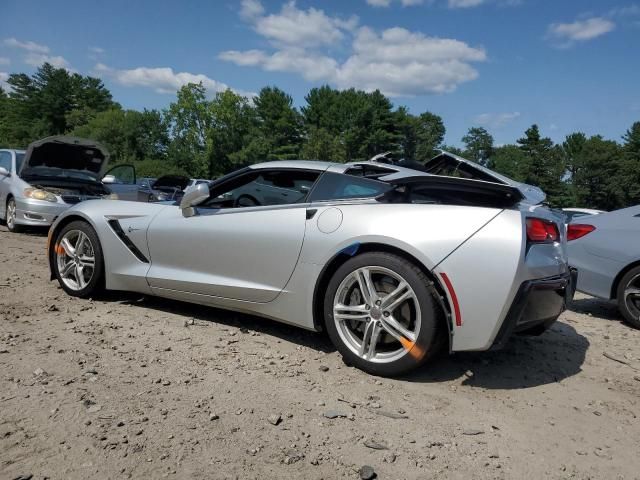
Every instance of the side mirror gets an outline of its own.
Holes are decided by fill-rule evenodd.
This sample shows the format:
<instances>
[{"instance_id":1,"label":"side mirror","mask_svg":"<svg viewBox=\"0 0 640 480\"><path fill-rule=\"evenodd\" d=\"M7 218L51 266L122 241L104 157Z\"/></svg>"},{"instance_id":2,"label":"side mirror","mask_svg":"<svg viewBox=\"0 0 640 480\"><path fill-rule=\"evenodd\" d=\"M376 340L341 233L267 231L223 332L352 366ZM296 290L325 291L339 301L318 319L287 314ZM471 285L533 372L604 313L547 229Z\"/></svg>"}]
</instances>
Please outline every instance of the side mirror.
<instances>
[{"instance_id":1,"label":"side mirror","mask_svg":"<svg viewBox=\"0 0 640 480\"><path fill-rule=\"evenodd\" d=\"M209 198L210 193L208 184L204 183L189 187L185 192L180 203L180 207L185 217L193 216L195 213L194 206L196 206Z\"/></svg>"},{"instance_id":2,"label":"side mirror","mask_svg":"<svg viewBox=\"0 0 640 480\"><path fill-rule=\"evenodd\" d=\"M114 175L107 175L102 178L102 183L107 184L112 184L116 183L116 179Z\"/></svg>"},{"instance_id":3,"label":"side mirror","mask_svg":"<svg viewBox=\"0 0 640 480\"><path fill-rule=\"evenodd\" d=\"M10 176L11 176L10 172L4 167L0 167L0 175L9 177Z\"/></svg>"}]
</instances>

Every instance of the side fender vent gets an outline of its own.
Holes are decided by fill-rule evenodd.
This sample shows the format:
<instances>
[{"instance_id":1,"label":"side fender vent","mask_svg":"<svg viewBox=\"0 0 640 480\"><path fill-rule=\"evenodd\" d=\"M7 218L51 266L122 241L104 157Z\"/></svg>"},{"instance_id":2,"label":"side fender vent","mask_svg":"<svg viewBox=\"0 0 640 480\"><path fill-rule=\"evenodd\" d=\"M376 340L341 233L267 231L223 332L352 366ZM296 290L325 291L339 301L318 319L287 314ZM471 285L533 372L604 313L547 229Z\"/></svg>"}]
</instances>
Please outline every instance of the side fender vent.
<instances>
[{"instance_id":1,"label":"side fender vent","mask_svg":"<svg viewBox=\"0 0 640 480\"><path fill-rule=\"evenodd\" d=\"M149 263L149 261L125 233L117 219L112 219L107 221L115 233L125 245L137 259L144 263Z\"/></svg>"}]
</instances>

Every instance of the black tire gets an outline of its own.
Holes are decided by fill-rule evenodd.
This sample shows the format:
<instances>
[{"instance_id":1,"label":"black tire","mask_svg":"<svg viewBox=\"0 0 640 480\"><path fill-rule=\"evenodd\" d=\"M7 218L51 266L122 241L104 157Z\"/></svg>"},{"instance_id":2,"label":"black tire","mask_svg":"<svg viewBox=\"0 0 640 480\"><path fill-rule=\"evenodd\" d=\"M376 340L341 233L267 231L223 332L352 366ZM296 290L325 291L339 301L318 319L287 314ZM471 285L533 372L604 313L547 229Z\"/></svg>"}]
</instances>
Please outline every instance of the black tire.
<instances>
[{"instance_id":1,"label":"black tire","mask_svg":"<svg viewBox=\"0 0 640 480\"><path fill-rule=\"evenodd\" d=\"M625 292L630 288L640 289L640 266L637 266L628 271L620 280L617 291L617 297L618 307L626 323L635 328L640 330L640 297L632 298L625 298Z\"/></svg>"},{"instance_id":2,"label":"black tire","mask_svg":"<svg viewBox=\"0 0 640 480\"><path fill-rule=\"evenodd\" d=\"M10 197L6 203L5 212L5 221L8 231L14 233L19 233L23 231L23 227L15 223L15 211L16 205L14 197ZM9 217L11 209L13 209L13 221Z\"/></svg>"},{"instance_id":3,"label":"black tire","mask_svg":"<svg viewBox=\"0 0 640 480\"><path fill-rule=\"evenodd\" d=\"M100 293L104 290L104 258L100 243L97 234L91 225L84 221L73 221L61 229L57 234L51 247L53 250L51 253L52 264L55 276L63 290L68 294L75 297L86 298L94 296ZM65 283L59 270L58 257L63 254L60 243L67 233L74 231L79 231L85 234L91 244L94 255L94 268L91 277L83 288L77 289L72 288Z\"/></svg>"},{"instance_id":4,"label":"black tire","mask_svg":"<svg viewBox=\"0 0 640 480\"><path fill-rule=\"evenodd\" d=\"M345 362L373 375L388 377L402 375L416 368L438 353L444 343L445 334L443 312L438 302L433 284L420 268L400 256L382 252L370 252L353 257L338 268L329 282L326 290L324 302L324 317L326 330L333 344L342 355ZM354 272L363 267L381 267L389 270L402 278L412 288L419 305L421 324L416 340L408 346L403 342L402 346L406 351L404 355L394 360L383 363L370 361L356 354L344 341L334 320L334 301L341 283ZM380 293L380 283L375 288Z\"/></svg>"}]
</instances>

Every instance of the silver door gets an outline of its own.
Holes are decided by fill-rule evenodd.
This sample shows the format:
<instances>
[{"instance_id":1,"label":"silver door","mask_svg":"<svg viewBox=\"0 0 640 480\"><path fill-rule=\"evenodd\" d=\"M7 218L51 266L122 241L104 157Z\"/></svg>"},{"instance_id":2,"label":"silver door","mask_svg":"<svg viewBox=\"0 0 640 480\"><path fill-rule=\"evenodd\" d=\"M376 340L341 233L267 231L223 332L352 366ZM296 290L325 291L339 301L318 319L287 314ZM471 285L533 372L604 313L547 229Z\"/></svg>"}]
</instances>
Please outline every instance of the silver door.
<instances>
[{"instance_id":1,"label":"silver door","mask_svg":"<svg viewBox=\"0 0 640 480\"><path fill-rule=\"evenodd\" d=\"M303 242L306 218L306 204L265 206L225 209L198 209L198 214L191 217L184 217L180 209L172 206L162 211L152 222L148 231L148 241L151 263L147 278L151 288L160 288L254 302L268 302L274 299L286 285L296 265Z\"/></svg>"}]
</instances>

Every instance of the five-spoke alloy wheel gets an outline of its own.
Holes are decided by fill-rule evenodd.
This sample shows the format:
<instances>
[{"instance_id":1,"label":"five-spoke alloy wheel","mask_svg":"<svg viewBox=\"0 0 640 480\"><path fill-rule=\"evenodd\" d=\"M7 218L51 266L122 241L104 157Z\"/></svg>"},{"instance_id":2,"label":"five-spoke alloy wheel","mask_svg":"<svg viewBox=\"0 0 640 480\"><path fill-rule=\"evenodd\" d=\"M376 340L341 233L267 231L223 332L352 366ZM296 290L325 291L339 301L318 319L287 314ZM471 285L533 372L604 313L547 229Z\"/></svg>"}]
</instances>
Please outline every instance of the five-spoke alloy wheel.
<instances>
[{"instance_id":1,"label":"five-spoke alloy wheel","mask_svg":"<svg viewBox=\"0 0 640 480\"><path fill-rule=\"evenodd\" d=\"M617 295L618 306L626 322L633 327L640 329L640 267L634 267L621 278L618 288Z\"/></svg>"},{"instance_id":2,"label":"five-spoke alloy wheel","mask_svg":"<svg viewBox=\"0 0 640 480\"><path fill-rule=\"evenodd\" d=\"M75 221L64 227L58 234L55 240L53 254L53 263L57 279L64 290L72 296L86 297L91 295L101 288L102 274L102 251L96 233L90 225L81 221Z\"/></svg>"},{"instance_id":3,"label":"five-spoke alloy wheel","mask_svg":"<svg viewBox=\"0 0 640 480\"><path fill-rule=\"evenodd\" d=\"M402 374L418 366L437 350L441 323L441 313L435 301L435 291L430 281L418 267L401 257L385 253L371 252L356 256L343 264L335 273L328 286L325 298L325 324L330 337L347 362L370 373L383 376Z\"/></svg>"}]
</instances>

